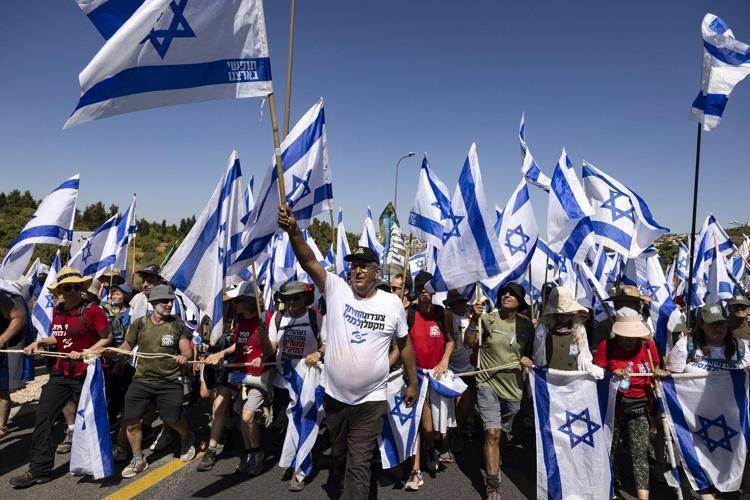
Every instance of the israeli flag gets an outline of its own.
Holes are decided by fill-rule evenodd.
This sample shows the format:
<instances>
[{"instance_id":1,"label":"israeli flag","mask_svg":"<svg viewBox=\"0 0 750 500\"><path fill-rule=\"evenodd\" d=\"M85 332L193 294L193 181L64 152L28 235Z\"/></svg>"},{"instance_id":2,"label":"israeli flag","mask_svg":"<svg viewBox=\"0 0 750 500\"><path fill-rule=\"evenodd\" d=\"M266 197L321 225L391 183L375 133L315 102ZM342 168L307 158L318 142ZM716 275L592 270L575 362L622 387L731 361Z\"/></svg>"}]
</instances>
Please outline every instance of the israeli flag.
<instances>
[{"instance_id":1,"label":"israeli flag","mask_svg":"<svg viewBox=\"0 0 750 500\"><path fill-rule=\"evenodd\" d=\"M495 206L495 211L496 219L495 223L493 227L497 236L498 236L499 239L500 234L500 230L502 223L503 213L503 209L499 208L496 204Z\"/></svg>"},{"instance_id":2,"label":"israeli flag","mask_svg":"<svg viewBox=\"0 0 750 500\"><path fill-rule=\"evenodd\" d=\"M304 229L309 226L315 216L326 210L332 209L333 196L330 170L328 163L324 107L321 98L295 125L280 146L287 201L295 216L300 227ZM268 170L258 195L252 215L248 220L242 240L243 251L236 257L232 270L245 268L266 248L272 237L279 229L277 221L280 202L275 162Z\"/></svg>"},{"instance_id":3,"label":"israeli flag","mask_svg":"<svg viewBox=\"0 0 750 500\"><path fill-rule=\"evenodd\" d=\"M581 262L588 253L596 238L595 230L590 218L594 211L587 198L564 148L551 180L551 189L549 195L547 228L548 236L548 244L553 251L576 262Z\"/></svg>"},{"instance_id":4,"label":"israeli flag","mask_svg":"<svg viewBox=\"0 0 750 500\"><path fill-rule=\"evenodd\" d=\"M703 19L701 28L703 41L703 52L701 90L692 105L691 118L703 124L703 130L710 131L717 127L722 116L730 95L736 85L750 74L750 46L735 39L732 31L723 20L713 14L707 13Z\"/></svg>"},{"instance_id":5,"label":"israeli flag","mask_svg":"<svg viewBox=\"0 0 750 500\"><path fill-rule=\"evenodd\" d=\"M106 221L98 228L94 232L68 261L67 266L77 269L83 277L90 276L97 277L115 264L118 247L117 235L118 223L118 216L114 215Z\"/></svg>"},{"instance_id":6,"label":"israeli flag","mask_svg":"<svg viewBox=\"0 0 750 500\"><path fill-rule=\"evenodd\" d=\"M243 225L240 220L245 211L244 188L239 160L237 152L233 151L230 156L226 170L216 187L208 203L185 238L162 270L162 276L191 299L201 311L212 319L213 328L210 335L210 340L213 345L223 334L223 293L225 280L229 266L238 252Z\"/></svg>"},{"instance_id":7,"label":"israeli flag","mask_svg":"<svg viewBox=\"0 0 750 500\"><path fill-rule=\"evenodd\" d=\"M595 239L601 244L606 246L626 257L636 257L661 236L669 232L667 228L663 227L656 222L644 200L634 191L590 164L583 162L582 174L584 189L595 212L589 218L596 234Z\"/></svg>"},{"instance_id":8,"label":"israeli flag","mask_svg":"<svg viewBox=\"0 0 750 500\"><path fill-rule=\"evenodd\" d=\"M80 475L87 474L92 475L94 479L101 479L113 475L115 470L110 439L104 375L99 359L94 359L88 366L77 408L70 459L70 473Z\"/></svg>"},{"instance_id":9,"label":"israeli flag","mask_svg":"<svg viewBox=\"0 0 750 500\"><path fill-rule=\"evenodd\" d=\"M426 398L429 383L422 375L418 375L418 399L410 408L406 406L403 395L406 387L403 377L399 376L388 381L386 386L388 409L378 441L383 469L389 469L397 466L408 458L414 455L416 451L415 445L418 434L422 411Z\"/></svg>"},{"instance_id":10,"label":"israeli flag","mask_svg":"<svg viewBox=\"0 0 750 500\"><path fill-rule=\"evenodd\" d=\"M305 241L313 252L320 265L325 268L331 265L323 256L316 243L307 230L302 230L302 235ZM301 266L295 257L295 267L297 280L306 282L311 285L315 284L312 279Z\"/></svg>"},{"instance_id":11,"label":"israeli flag","mask_svg":"<svg viewBox=\"0 0 750 500\"><path fill-rule=\"evenodd\" d=\"M748 415L748 376L746 370L725 370L711 373L707 376L696 378L673 376L662 379L662 387L668 419L686 476L694 490L702 490L712 486L721 492L737 491L740 487L750 439L750 429Z\"/></svg>"},{"instance_id":12,"label":"israeli flag","mask_svg":"<svg viewBox=\"0 0 750 500\"><path fill-rule=\"evenodd\" d=\"M475 144L472 144L460 174L458 183L451 204L455 212L444 228L448 237L439 253L434 283L439 286L438 291L444 291L465 286L498 275L502 270L500 265L502 250L493 228L493 220L484 193L484 189Z\"/></svg>"},{"instance_id":13,"label":"israeli flag","mask_svg":"<svg viewBox=\"0 0 750 500\"><path fill-rule=\"evenodd\" d=\"M246 188L245 195L245 199L247 212L242 222L246 223L252 215L255 206L254 189L254 176L251 176Z\"/></svg>"},{"instance_id":14,"label":"israeli flag","mask_svg":"<svg viewBox=\"0 0 750 500\"><path fill-rule=\"evenodd\" d=\"M687 245L681 241L679 243L677 258L677 263L675 269L675 274L680 280L687 281L689 277L689 249Z\"/></svg>"},{"instance_id":15,"label":"israeli flag","mask_svg":"<svg viewBox=\"0 0 750 500\"><path fill-rule=\"evenodd\" d=\"M0 277L9 281L14 281L22 276L31 258L35 244L39 243L55 245L69 245L72 240L73 226L76 209L76 204L79 187L79 175L77 174L58 185L40 204L33 215L11 245L0 266Z\"/></svg>"},{"instance_id":16,"label":"israeli flag","mask_svg":"<svg viewBox=\"0 0 750 500\"><path fill-rule=\"evenodd\" d=\"M521 181L514 191L505 207L499 228L500 258L500 265L501 273L482 282L484 286L494 289L498 289L508 283L523 278L526 273L536 247L539 233L533 208L529 195L529 189L525 179Z\"/></svg>"},{"instance_id":17,"label":"israeli flag","mask_svg":"<svg viewBox=\"0 0 750 500\"><path fill-rule=\"evenodd\" d=\"M556 271L558 264L559 256L551 250L545 241L539 237L530 262L531 270L531 283L527 290L534 298L540 298L545 282L553 282L556 278Z\"/></svg>"},{"instance_id":18,"label":"israeli flag","mask_svg":"<svg viewBox=\"0 0 750 500\"><path fill-rule=\"evenodd\" d=\"M568 372L536 367L529 378L533 395L536 424L537 474L537 498L560 499L571 499L590 498L595 499L610 498L613 491L613 481L610 465L610 453L612 441L617 383L611 375L605 375L604 380L596 380L585 372Z\"/></svg>"},{"instance_id":19,"label":"israeli flag","mask_svg":"<svg viewBox=\"0 0 750 500\"><path fill-rule=\"evenodd\" d=\"M703 303L703 299L707 291L707 285L711 264L716 256L716 247L720 255L726 257L732 253L734 245L726 232L711 213L706 219L698 236L695 241L695 252L693 264L693 277L691 301L693 307L700 307Z\"/></svg>"},{"instance_id":20,"label":"israeli flag","mask_svg":"<svg viewBox=\"0 0 750 500\"><path fill-rule=\"evenodd\" d=\"M446 223L450 224L455 218L451 204L448 189L432 170L429 165L426 154L423 158L416 194L409 216L408 223L414 236L440 249L450 235L445 228Z\"/></svg>"},{"instance_id":21,"label":"israeli flag","mask_svg":"<svg viewBox=\"0 0 750 500\"><path fill-rule=\"evenodd\" d=\"M672 261L668 266L666 272L666 280L667 286L671 296L675 296L674 290L674 286L675 278L674 280L675 273L675 269L677 265L677 256L675 256Z\"/></svg>"},{"instance_id":22,"label":"israeli flag","mask_svg":"<svg viewBox=\"0 0 750 500\"><path fill-rule=\"evenodd\" d=\"M703 301L707 304L720 304L725 300L729 300L733 297L734 285L728 272L725 259L718 250L718 244L714 245L716 257L711 261L709 269L706 294Z\"/></svg>"},{"instance_id":23,"label":"israeli flag","mask_svg":"<svg viewBox=\"0 0 750 500\"><path fill-rule=\"evenodd\" d=\"M595 275L588 265L584 263L576 265L579 272L579 281L583 286L579 287L579 293L581 297L576 297L577 301L588 308L594 311L594 319L598 322L602 322L608 318L607 312L609 308L608 304L602 302L608 295L600 280Z\"/></svg>"},{"instance_id":24,"label":"israeli flag","mask_svg":"<svg viewBox=\"0 0 750 500\"><path fill-rule=\"evenodd\" d=\"M409 258L409 271L412 277L413 278L421 272L426 270L426 257L427 251L423 251L414 255Z\"/></svg>"},{"instance_id":25,"label":"israeli flag","mask_svg":"<svg viewBox=\"0 0 750 500\"><path fill-rule=\"evenodd\" d=\"M262 0L227 0L218 3L212 0L146 0L107 41L79 76L82 97L63 128L118 114L164 106L217 99L267 96L273 93Z\"/></svg>"},{"instance_id":26,"label":"israeli flag","mask_svg":"<svg viewBox=\"0 0 750 500\"><path fill-rule=\"evenodd\" d=\"M114 255L115 259L114 266L122 270L125 274L128 268L127 253L129 242L135 237L136 219L135 209L136 207L136 197L134 194L131 203L127 210L121 217L117 227L116 246Z\"/></svg>"},{"instance_id":27,"label":"israeli flag","mask_svg":"<svg viewBox=\"0 0 750 500\"><path fill-rule=\"evenodd\" d=\"M681 313L674 301L667 283L657 250L653 246L636 258L627 260L622 277L622 284L637 286L645 294L652 298L649 308L650 317L654 327L654 341L660 353L666 354L670 343L670 334L681 319Z\"/></svg>"},{"instance_id":28,"label":"israeli flag","mask_svg":"<svg viewBox=\"0 0 750 500\"><path fill-rule=\"evenodd\" d=\"M385 248L379 241L377 237L373 221L370 207L368 205L367 214L364 222L363 229L358 244L361 247L366 247L371 249L376 252L381 260L384 254Z\"/></svg>"},{"instance_id":29,"label":"israeli flag","mask_svg":"<svg viewBox=\"0 0 750 500\"><path fill-rule=\"evenodd\" d=\"M144 2L144 0L76 0L76 2L83 12L89 19L105 40L111 38L114 34L136 11Z\"/></svg>"},{"instance_id":30,"label":"israeli flag","mask_svg":"<svg viewBox=\"0 0 750 500\"><path fill-rule=\"evenodd\" d=\"M433 422L433 427L435 431L443 434L447 433L449 427L457 427L457 423L455 413L455 399L460 397L467 388L466 383L449 370L444 373L439 380L434 377L434 370L427 370L426 373L429 377L429 394L430 406Z\"/></svg>"},{"instance_id":31,"label":"israeli flag","mask_svg":"<svg viewBox=\"0 0 750 500\"><path fill-rule=\"evenodd\" d=\"M296 474L305 477L309 476L313 473L312 450L318 436L319 426L325 415L323 407L325 392L324 384L325 378L323 365L310 366L301 360L285 360L283 367L283 380L284 386L289 391L290 403L286 410L289 423L278 465L283 468L292 468Z\"/></svg>"},{"instance_id":32,"label":"israeli flag","mask_svg":"<svg viewBox=\"0 0 750 500\"><path fill-rule=\"evenodd\" d=\"M40 294L31 313L31 322L37 333L37 339L47 338L50 333L50 326L55 305L55 297L49 290L49 286L56 281L60 266L60 252L58 249L50 266L48 274L43 286Z\"/></svg>"},{"instance_id":33,"label":"israeli flag","mask_svg":"<svg viewBox=\"0 0 750 500\"><path fill-rule=\"evenodd\" d=\"M336 270L339 276L347 280L349 269L349 263L343 259L351 253L346 234L345 227L343 221L343 216L341 208L339 208L338 215L336 233L336 249L335 262Z\"/></svg>"},{"instance_id":34,"label":"israeli flag","mask_svg":"<svg viewBox=\"0 0 750 500\"><path fill-rule=\"evenodd\" d=\"M525 114L522 114L519 130L519 140L521 148L522 158L522 167L521 171L524 178L527 182L549 192L551 184L550 178L545 175L535 161L526 142L525 133Z\"/></svg>"},{"instance_id":35,"label":"israeli flag","mask_svg":"<svg viewBox=\"0 0 750 500\"><path fill-rule=\"evenodd\" d=\"M274 305L274 295L281 287L285 283L296 278L296 271L298 263L291 247L290 241L287 233L283 232L274 236L269 264L266 269L265 278L265 285L263 291L263 299L266 310L272 310Z\"/></svg>"}]
</instances>

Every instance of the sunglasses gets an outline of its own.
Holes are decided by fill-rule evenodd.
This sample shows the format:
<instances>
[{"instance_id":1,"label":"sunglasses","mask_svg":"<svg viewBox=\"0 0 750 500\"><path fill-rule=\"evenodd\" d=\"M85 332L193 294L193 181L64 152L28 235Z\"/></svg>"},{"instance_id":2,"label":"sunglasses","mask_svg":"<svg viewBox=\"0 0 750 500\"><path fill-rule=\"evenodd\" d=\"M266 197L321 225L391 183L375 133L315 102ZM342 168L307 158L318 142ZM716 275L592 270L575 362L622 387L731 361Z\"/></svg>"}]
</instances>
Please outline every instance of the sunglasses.
<instances>
[{"instance_id":1,"label":"sunglasses","mask_svg":"<svg viewBox=\"0 0 750 500\"><path fill-rule=\"evenodd\" d=\"M296 294L285 297L283 301L286 302L290 302L303 301L305 298L305 294Z\"/></svg>"},{"instance_id":2,"label":"sunglasses","mask_svg":"<svg viewBox=\"0 0 750 500\"><path fill-rule=\"evenodd\" d=\"M79 291L81 290L81 286L76 284L65 284L60 287L62 291L66 292L75 291Z\"/></svg>"},{"instance_id":3,"label":"sunglasses","mask_svg":"<svg viewBox=\"0 0 750 500\"><path fill-rule=\"evenodd\" d=\"M390 287L390 291L393 292L397 292L403 290L403 286L395 286L391 285Z\"/></svg>"}]
</instances>

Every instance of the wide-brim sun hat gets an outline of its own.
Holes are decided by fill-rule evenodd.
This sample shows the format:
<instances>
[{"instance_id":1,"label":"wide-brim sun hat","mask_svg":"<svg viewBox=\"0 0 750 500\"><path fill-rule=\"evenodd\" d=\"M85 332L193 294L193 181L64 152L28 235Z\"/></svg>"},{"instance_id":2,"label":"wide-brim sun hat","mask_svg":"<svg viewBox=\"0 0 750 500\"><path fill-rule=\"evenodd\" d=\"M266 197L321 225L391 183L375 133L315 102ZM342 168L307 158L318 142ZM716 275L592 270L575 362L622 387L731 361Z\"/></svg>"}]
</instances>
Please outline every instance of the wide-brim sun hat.
<instances>
[{"instance_id":1,"label":"wide-brim sun hat","mask_svg":"<svg viewBox=\"0 0 750 500\"><path fill-rule=\"evenodd\" d=\"M607 301L614 301L620 299L626 299L628 298L637 299L647 303L652 302L652 297L642 294L638 288L638 287L630 285L618 285L614 289L609 297L602 300Z\"/></svg>"},{"instance_id":2,"label":"wide-brim sun hat","mask_svg":"<svg viewBox=\"0 0 750 500\"><path fill-rule=\"evenodd\" d=\"M48 288L53 294L57 294L58 288L65 284L78 285L84 290L89 288L94 278L89 277L85 278L81 276L80 272L74 268L66 266L59 271L55 282L51 283Z\"/></svg>"},{"instance_id":3,"label":"wide-brim sun hat","mask_svg":"<svg viewBox=\"0 0 750 500\"><path fill-rule=\"evenodd\" d=\"M651 332L640 317L630 316L617 316L612 327L612 333L617 336L628 338L646 338L650 336Z\"/></svg>"},{"instance_id":4,"label":"wide-brim sun hat","mask_svg":"<svg viewBox=\"0 0 750 500\"><path fill-rule=\"evenodd\" d=\"M588 312L587 308L577 302L573 296L573 293L566 287L559 286L550 291L543 315L558 314L576 314L582 312Z\"/></svg>"},{"instance_id":5,"label":"wide-brim sun hat","mask_svg":"<svg viewBox=\"0 0 750 500\"><path fill-rule=\"evenodd\" d=\"M512 295L516 298L519 304L519 309L522 310L529 308L529 306L525 299L526 294L524 289L519 283L511 282L502 287L498 292L496 302L497 306L500 307L502 295L507 291L510 291Z\"/></svg>"},{"instance_id":6,"label":"wide-brim sun hat","mask_svg":"<svg viewBox=\"0 0 750 500\"><path fill-rule=\"evenodd\" d=\"M256 299L256 295L254 287L252 281L243 281L236 286L229 290L225 291L225 300L232 300L240 297L244 297Z\"/></svg>"}]
</instances>

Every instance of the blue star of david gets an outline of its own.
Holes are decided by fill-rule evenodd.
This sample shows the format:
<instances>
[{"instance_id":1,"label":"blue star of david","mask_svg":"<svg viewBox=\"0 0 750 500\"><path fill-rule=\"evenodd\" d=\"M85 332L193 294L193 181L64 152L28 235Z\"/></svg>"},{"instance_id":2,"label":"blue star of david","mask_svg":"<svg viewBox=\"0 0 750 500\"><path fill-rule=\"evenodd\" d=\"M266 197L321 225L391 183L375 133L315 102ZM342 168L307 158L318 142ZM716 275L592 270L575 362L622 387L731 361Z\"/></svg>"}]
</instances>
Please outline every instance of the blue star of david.
<instances>
[{"instance_id":1,"label":"blue star of david","mask_svg":"<svg viewBox=\"0 0 750 500\"><path fill-rule=\"evenodd\" d=\"M651 297L654 298L658 295L657 294L661 287L657 285L651 284L650 283L645 286L646 290L650 293Z\"/></svg>"},{"instance_id":2,"label":"blue star of david","mask_svg":"<svg viewBox=\"0 0 750 500\"><path fill-rule=\"evenodd\" d=\"M516 228L507 230L505 238L505 245L510 251L512 256L519 252L527 253L528 251L526 244L530 241L530 237L524 233L521 225L519 224ZM515 235L520 236L521 240L520 245L513 245L511 238Z\"/></svg>"},{"instance_id":3,"label":"blue star of david","mask_svg":"<svg viewBox=\"0 0 750 500\"><path fill-rule=\"evenodd\" d=\"M577 414L566 410L566 420L565 424L558 428L559 431L569 436L571 449L575 448L580 443L584 443L593 448L594 444L593 437L594 433L600 429L601 425L595 423L590 419L589 410L587 408ZM583 422L587 427L587 431L580 435L576 434L573 429L573 424L578 421Z\"/></svg>"},{"instance_id":4,"label":"blue star of david","mask_svg":"<svg viewBox=\"0 0 750 500\"><path fill-rule=\"evenodd\" d=\"M309 182L312 171L310 168L305 174L304 179L293 175L292 180L293 181L291 190L287 193L288 207L293 208L296 203L312 192L309 186ZM300 186L302 186L302 192L297 196L293 196L297 191Z\"/></svg>"},{"instance_id":5,"label":"blue star of david","mask_svg":"<svg viewBox=\"0 0 750 500\"><path fill-rule=\"evenodd\" d=\"M614 222L622 218L627 218L633 222L634 222L634 215L632 206L626 210L622 210L617 207L616 202L617 199L623 197L629 200L627 196L617 191L610 189L610 198L605 201L601 206L602 208L611 210L612 220Z\"/></svg>"},{"instance_id":6,"label":"blue star of david","mask_svg":"<svg viewBox=\"0 0 750 500\"><path fill-rule=\"evenodd\" d=\"M51 293L47 292L45 295L46 301L46 308L53 308L55 305L54 297Z\"/></svg>"},{"instance_id":7,"label":"blue star of david","mask_svg":"<svg viewBox=\"0 0 750 500\"><path fill-rule=\"evenodd\" d=\"M195 38L196 35L188 23L184 16L184 11L189 0L179 0L179 4L172 0L169 5L174 15L168 29L152 29L148 36L141 41L141 44L148 40L162 59L166 56L172 42L176 38Z\"/></svg>"},{"instance_id":8,"label":"blue star of david","mask_svg":"<svg viewBox=\"0 0 750 500\"><path fill-rule=\"evenodd\" d=\"M717 448L722 448L732 453L731 439L738 435L738 432L727 425L725 417L723 414L713 419L709 419L698 415L698 419L700 423L700 427L695 433L705 442L709 449L709 452L713 452ZM709 430L715 426L723 431L723 437L718 440L713 439L709 434Z\"/></svg>"},{"instance_id":9,"label":"blue star of david","mask_svg":"<svg viewBox=\"0 0 750 500\"><path fill-rule=\"evenodd\" d=\"M82 260L84 264L87 264L88 258L89 260L92 256L91 249L91 244L88 240L82 249Z\"/></svg>"},{"instance_id":10,"label":"blue star of david","mask_svg":"<svg viewBox=\"0 0 750 500\"><path fill-rule=\"evenodd\" d=\"M414 419L415 415L415 407L411 407L407 413L402 412L402 405L404 401L404 398L399 396L395 396L395 407L390 413L395 416L399 418L401 425L405 424L408 421Z\"/></svg>"},{"instance_id":11,"label":"blue star of david","mask_svg":"<svg viewBox=\"0 0 750 500\"><path fill-rule=\"evenodd\" d=\"M444 244L452 237L461 237L458 226L461 222L465 216L457 216L451 211L446 218L449 222L448 224L452 226L449 231L443 233L443 237L442 239Z\"/></svg>"},{"instance_id":12,"label":"blue star of david","mask_svg":"<svg viewBox=\"0 0 750 500\"><path fill-rule=\"evenodd\" d=\"M86 429L85 413L84 410L78 410L77 413L83 420L81 430L85 431Z\"/></svg>"}]
</instances>

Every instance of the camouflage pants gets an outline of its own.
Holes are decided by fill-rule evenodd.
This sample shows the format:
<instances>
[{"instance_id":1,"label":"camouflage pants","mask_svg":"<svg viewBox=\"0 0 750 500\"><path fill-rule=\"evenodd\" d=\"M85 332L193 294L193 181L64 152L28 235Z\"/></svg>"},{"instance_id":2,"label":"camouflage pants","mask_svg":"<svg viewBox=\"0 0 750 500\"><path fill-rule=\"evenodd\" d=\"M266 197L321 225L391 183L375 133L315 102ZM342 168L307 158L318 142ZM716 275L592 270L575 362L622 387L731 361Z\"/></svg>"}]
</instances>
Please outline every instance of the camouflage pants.
<instances>
[{"instance_id":1,"label":"camouflage pants","mask_svg":"<svg viewBox=\"0 0 750 500\"><path fill-rule=\"evenodd\" d=\"M643 414L635 417L626 417L623 415L616 415L615 420L611 453L614 479L616 483L620 481L620 475L618 459L619 442L624 426L627 433L628 439L628 446L632 462L632 466L635 484L636 488L640 490L649 490L649 465L648 460L649 438L649 421L647 415Z\"/></svg>"}]
</instances>

